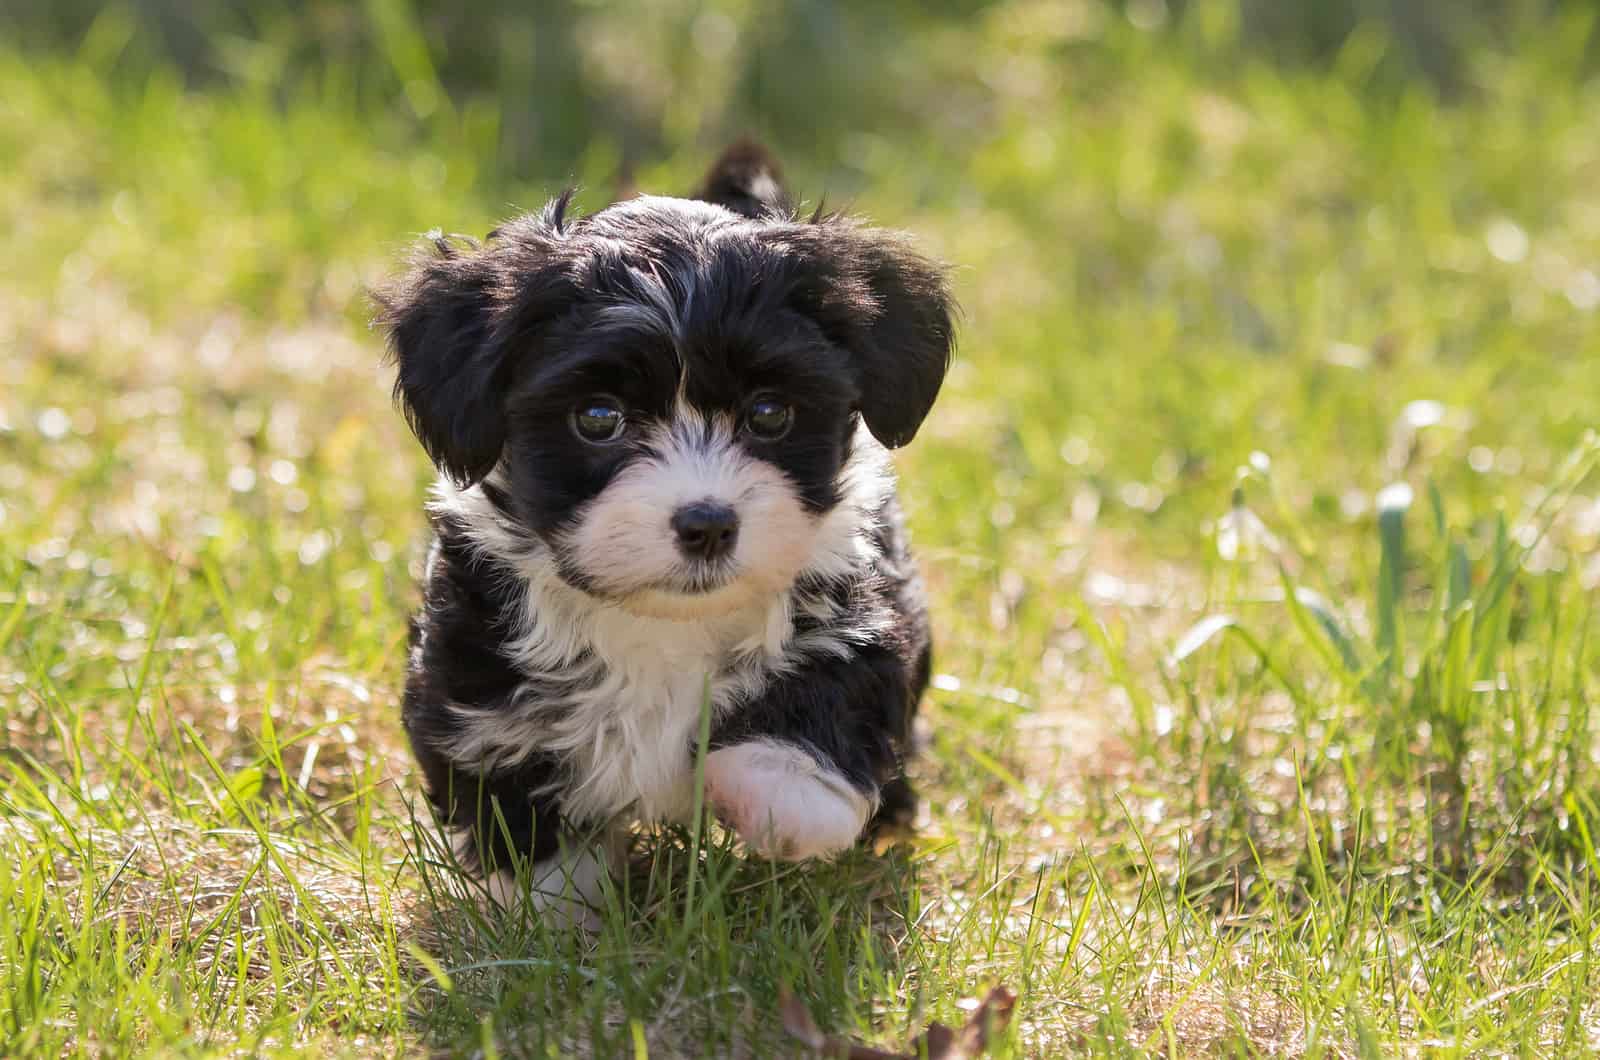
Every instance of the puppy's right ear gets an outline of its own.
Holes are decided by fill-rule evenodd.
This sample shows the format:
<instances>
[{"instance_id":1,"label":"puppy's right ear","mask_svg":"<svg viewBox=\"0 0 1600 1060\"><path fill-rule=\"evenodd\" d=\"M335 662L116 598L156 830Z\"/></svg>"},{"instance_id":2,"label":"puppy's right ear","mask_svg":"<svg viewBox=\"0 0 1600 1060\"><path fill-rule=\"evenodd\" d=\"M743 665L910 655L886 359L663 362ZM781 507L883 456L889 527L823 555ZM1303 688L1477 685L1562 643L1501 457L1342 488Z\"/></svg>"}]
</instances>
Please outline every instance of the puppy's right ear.
<instances>
[{"instance_id":1,"label":"puppy's right ear","mask_svg":"<svg viewBox=\"0 0 1600 1060\"><path fill-rule=\"evenodd\" d=\"M393 393L413 431L438 469L464 487L484 477L497 461L504 441L504 413L498 406L499 380L507 364L490 342L495 274L487 253L476 246L435 235L430 248L419 250L409 271L373 295L379 307L377 324L386 330L391 356L398 370Z\"/></svg>"},{"instance_id":2,"label":"puppy's right ear","mask_svg":"<svg viewBox=\"0 0 1600 1060\"><path fill-rule=\"evenodd\" d=\"M785 187L781 167L771 152L758 142L746 139L733 144L712 164L694 197L726 208L745 217L788 220L793 211L793 204Z\"/></svg>"},{"instance_id":3,"label":"puppy's right ear","mask_svg":"<svg viewBox=\"0 0 1600 1060\"><path fill-rule=\"evenodd\" d=\"M493 232L485 245L435 236L417 255L407 272L373 295L378 307L376 323L385 330L397 374L394 393L413 431L438 469L463 487L480 481L498 462L507 433L504 396L540 324L572 303L572 286L556 255L566 195L540 214L517 220Z\"/></svg>"}]
</instances>

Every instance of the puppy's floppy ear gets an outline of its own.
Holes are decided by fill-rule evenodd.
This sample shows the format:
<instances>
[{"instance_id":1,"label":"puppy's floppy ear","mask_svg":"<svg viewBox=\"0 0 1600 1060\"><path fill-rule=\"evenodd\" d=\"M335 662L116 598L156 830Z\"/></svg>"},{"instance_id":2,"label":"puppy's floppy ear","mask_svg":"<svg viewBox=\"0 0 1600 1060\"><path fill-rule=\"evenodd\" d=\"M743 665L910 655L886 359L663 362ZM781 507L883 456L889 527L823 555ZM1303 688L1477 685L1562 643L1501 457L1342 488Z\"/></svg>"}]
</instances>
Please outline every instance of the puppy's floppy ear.
<instances>
[{"instance_id":1,"label":"puppy's floppy ear","mask_svg":"<svg viewBox=\"0 0 1600 1060\"><path fill-rule=\"evenodd\" d=\"M754 219L788 219L793 211L793 204L785 187L781 166L768 149L753 140L745 139L732 144L711 166L694 198L723 206L743 216Z\"/></svg>"},{"instance_id":2,"label":"puppy's floppy ear","mask_svg":"<svg viewBox=\"0 0 1600 1060\"><path fill-rule=\"evenodd\" d=\"M563 195L540 215L519 219L491 233L486 245L436 236L416 256L409 271L373 294L378 307L376 323L386 331L397 371L394 393L418 439L438 469L464 487L481 480L497 463L507 434L504 395L537 325L571 303L572 286L553 251L568 196Z\"/></svg>"},{"instance_id":3,"label":"puppy's floppy ear","mask_svg":"<svg viewBox=\"0 0 1600 1060\"><path fill-rule=\"evenodd\" d=\"M859 394L858 407L869 430L882 444L893 449L911 441L938 395L954 348L954 306L942 268L914 250L904 238L893 233L862 227L838 216L820 216L812 224L785 226L772 232L776 241L797 256L791 278L791 301L822 328L825 335L852 354Z\"/></svg>"}]
</instances>

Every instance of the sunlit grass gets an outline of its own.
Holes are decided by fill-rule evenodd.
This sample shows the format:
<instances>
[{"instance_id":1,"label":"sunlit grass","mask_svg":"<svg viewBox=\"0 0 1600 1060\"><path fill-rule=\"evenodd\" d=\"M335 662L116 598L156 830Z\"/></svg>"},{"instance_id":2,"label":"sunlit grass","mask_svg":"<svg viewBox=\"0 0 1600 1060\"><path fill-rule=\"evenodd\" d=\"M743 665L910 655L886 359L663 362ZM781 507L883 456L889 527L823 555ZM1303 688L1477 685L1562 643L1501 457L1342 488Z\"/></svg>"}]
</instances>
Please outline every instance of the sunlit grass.
<instances>
[{"instance_id":1,"label":"sunlit grass","mask_svg":"<svg viewBox=\"0 0 1600 1060\"><path fill-rule=\"evenodd\" d=\"M170 76L105 76L102 61L0 57L0 1053L473 1051L505 1055L770 1055L782 1045L776 998L792 988L824 1028L892 1048L998 981L1020 996L1002 1053L1581 1053L1600 1048L1597 865L1594 600L1600 527L1591 428L1600 423L1600 216L1590 200L1600 164L1600 93L1573 80L1559 42L1473 63L1475 91L1447 107L1422 91L1366 94L1370 40L1320 75L1222 61L1208 40L1108 28L1092 44L1051 37L1048 5L1013 5L957 34L921 33L927 69L962 92L901 142L869 138L850 162L858 207L953 260L968 321L947 396L901 465L914 532L934 591L939 657L917 775L928 804L915 841L803 869L745 862L719 832L642 836L600 936L586 943L534 920L485 918L462 895L420 805L396 711L427 470L390 403L361 291L418 231L479 231L578 176L598 206L610 173L498 175L492 115L466 107L416 123L369 111L332 85L190 92ZM638 180L662 191L686 186L705 153L688 138ZM801 188L820 192L832 159L792 159Z\"/></svg>"}]
</instances>

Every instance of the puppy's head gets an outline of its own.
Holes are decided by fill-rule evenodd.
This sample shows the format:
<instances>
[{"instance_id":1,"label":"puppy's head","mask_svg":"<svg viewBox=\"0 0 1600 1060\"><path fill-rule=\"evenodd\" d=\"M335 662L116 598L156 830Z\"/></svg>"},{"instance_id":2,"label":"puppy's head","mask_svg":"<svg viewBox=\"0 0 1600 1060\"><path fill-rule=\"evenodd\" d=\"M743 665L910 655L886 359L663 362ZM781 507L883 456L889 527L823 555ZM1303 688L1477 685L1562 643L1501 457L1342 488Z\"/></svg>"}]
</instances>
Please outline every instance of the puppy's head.
<instances>
[{"instance_id":1,"label":"puppy's head","mask_svg":"<svg viewBox=\"0 0 1600 1060\"><path fill-rule=\"evenodd\" d=\"M909 442L936 398L952 350L951 305L941 271L895 236L834 217L795 221L772 168L742 147L713 169L703 201L642 196L579 219L566 216L566 198L499 228L481 246L439 241L378 298L398 370L396 394L417 436L440 470L461 486L478 484L495 505L548 548L562 577L577 588L640 614L691 617L730 611L782 591L817 559L829 518L843 504L862 444L858 424L889 448Z\"/></svg>"}]
</instances>

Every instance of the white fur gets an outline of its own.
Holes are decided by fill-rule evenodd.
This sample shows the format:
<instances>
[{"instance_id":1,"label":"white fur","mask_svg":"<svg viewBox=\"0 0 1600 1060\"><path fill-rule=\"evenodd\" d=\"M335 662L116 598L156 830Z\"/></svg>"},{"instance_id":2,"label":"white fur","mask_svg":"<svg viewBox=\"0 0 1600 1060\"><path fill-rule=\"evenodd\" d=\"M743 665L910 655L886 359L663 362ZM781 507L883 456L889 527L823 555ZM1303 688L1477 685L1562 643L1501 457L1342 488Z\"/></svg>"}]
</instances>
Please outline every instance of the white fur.
<instances>
[{"instance_id":1,"label":"white fur","mask_svg":"<svg viewBox=\"0 0 1600 1060\"><path fill-rule=\"evenodd\" d=\"M576 589L560 578L547 547L500 514L476 486L462 491L441 478L432 506L453 515L478 550L514 571L522 590L520 626L505 651L530 679L513 708L485 711L459 707L459 733L446 751L456 762L484 769L512 765L535 753L554 753L566 761L561 808L575 820L599 822L625 813L647 820L684 820L692 810L692 763L690 753L704 703L719 717L807 658L843 656L880 627L838 628L796 637L792 618L798 609L824 620L833 616L830 601L792 588L796 576L840 577L858 569L872 556L870 515L879 509L893 482L883 448L862 429L842 478L842 502L806 529L807 552L794 559L782 543L754 544L746 559L764 591L728 594L725 611L678 618L646 614ZM713 481L748 486L751 512L771 513L788 503L768 471L712 463ZM772 533L759 515L747 516L743 534L756 538ZM567 692L551 695L549 677L569 682ZM686 477L678 473L672 489L688 490ZM626 533L609 547L626 548ZM629 491L649 491L643 483L628 485Z\"/></svg>"},{"instance_id":2,"label":"white fur","mask_svg":"<svg viewBox=\"0 0 1600 1060\"><path fill-rule=\"evenodd\" d=\"M569 849L531 866L524 880L519 881L512 871L503 869L492 874L484 881L488 900L504 910L515 910L522 906L544 917L554 917L567 924L593 933L600 928L603 909L603 881L611 872L615 843L600 844Z\"/></svg>"},{"instance_id":3,"label":"white fur","mask_svg":"<svg viewBox=\"0 0 1600 1060\"><path fill-rule=\"evenodd\" d=\"M637 327L643 330L669 335L677 342L682 332L681 323L683 315L688 312L695 293L693 273L683 272L673 277L682 296L681 308L667 278L653 264L649 269L633 268L632 272L643 300L623 299L606 306L600 312L598 320Z\"/></svg>"},{"instance_id":4,"label":"white fur","mask_svg":"<svg viewBox=\"0 0 1600 1060\"><path fill-rule=\"evenodd\" d=\"M769 173L762 171L755 176L749 183L748 191L752 197L766 203L776 202L781 196L781 188Z\"/></svg>"},{"instance_id":5,"label":"white fur","mask_svg":"<svg viewBox=\"0 0 1600 1060\"><path fill-rule=\"evenodd\" d=\"M737 444L734 424L722 416L709 422L682 403L675 418L645 443L651 455L632 462L583 509L564 546L571 561L602 594L618 598L626 609L648 616L690 618L727 613L778 596L792 583L814 551L825 522L806 510L792 481L775 466L750 455ZM709 592L688 594L671 590L694 573L695 564L681 554L670 520L682 506L705 501L731 507L740 519L728 583Z\"/></svg>"},{"instance_id":6,"label":"white fur","mask_svg":"<svg viewBox=\"0 0 1600 1060\"><path fill-rule=\"evenodd\" d=\"M791 860L828 856L849 847L861 833L875 805L841 775L822 766L812 755L797 747L774 740L761 739L721 748L706 756L706 800L720 818L737 832L748 848L764 857Z\"/></svg>"}]
</instances>

